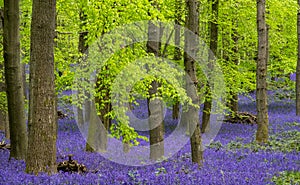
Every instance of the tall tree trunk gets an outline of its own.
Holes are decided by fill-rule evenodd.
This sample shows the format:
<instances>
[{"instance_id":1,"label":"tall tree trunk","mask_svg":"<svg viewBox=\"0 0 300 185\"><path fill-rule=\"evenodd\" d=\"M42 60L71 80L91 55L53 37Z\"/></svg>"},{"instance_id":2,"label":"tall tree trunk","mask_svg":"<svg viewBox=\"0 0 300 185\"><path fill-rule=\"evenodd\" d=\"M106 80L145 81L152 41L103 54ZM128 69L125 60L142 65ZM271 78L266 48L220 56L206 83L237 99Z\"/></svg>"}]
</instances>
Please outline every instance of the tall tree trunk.
<instances>
[{"instance_id":1,"label":"tall tree trunk","mask_svg":"<svg viewBox=\"0 0 300 185\"><path fill-rule=\"evenodd\" d=\"M28 86L27 88L26 73L26 64L25 63L21 63L22 75L23 90L24 97L27 101L28 97L27 94L27 90Z\"/></svg>"},{"instance_id":2,"label":"tall tree trunk","mask_svg":"<svg viewBox=\"0 0 300 185\"><path fill-rule=\"evenodd\" d=\"M188 76L186 81L187 94L191 99L194 104L199 105L199 98L197 94L197 80L195 62L194 57L187 54L190 53L195 56L198 48L199 42L198 38L197 38L188 31L185 31L185 45L184 61L185 71ZM200 126L199 119L199 108L190 105L187 112L184 114L188 115L183 117L187 120L186 121L187 125L191 125L189 127L190 140L192 153L192 162L202 165L203 157L203 151L202 146ZM199 35L199 0L186 0L188 10L186 22L186 28L196 35Z\"/></svg>"},{"instance_id":3,"label":"tall tree trunk","mask_svg":"<svg viewBox=\"0 0 300 185\"><path fill-rule=\"evenodd\" d=\"M4 130L5 134L5 137L9 139L9 128L8 130L9 124L8 119L8 115L5 104L7 103L3 102L3 107L0 111L0 130ZM0 10L0 25L1 35L3 35L4 19L4 12L2 7ZM0 80L0 93L6 93L6 86L5 81L4 74L2 74L2 78ZM4 71L4 65L2 62L0 65L0 70L3 71ZM3 48L3 41L2 43L1 42Z\"/></svg>"},{"instance_id":4,"label":"tall tree trunk","mask_svg":"<svg viewBox=\"0 0 300 185\"><path fill-rule=\"evenodd\" d=\"M256 93L257 115L257 122L258 126L256 136L256 141L259 143L266 143L268 140L268 125L269 121L268 118L267 95L267 84L266 80L267 70L267 60L268 56L267 51L268 51L267 46L268 46L267 41L268 41L267 36L267 26L265 20L265 0L257 0L257 20L258 42L258 57L257 61L256 82Z\"/></svg>"},{"instance_id":5,"label":"tall tree trunk","mask_svg":"<svg viewBox=\"0 0 300 185\"><path fill-rule=\"evenodd\" d=\"M111 121L112 121L110 117L106 115L112 111L112 105L110 99L111 98L110 93L110 89L106 84L104 88L106 91L105 95L102 100L100 100L96 99L100 105L102 102L100 101L103 101L104 102L104 106L100 111L100 120L101 120L104 127L101 128L105 128L105 130L101 129L100 140L101 140L100 147L101 151L105 151L107 150L108 134L109 129L110 131ZM107 70L109 70L108 67ZM102 79L103 81L105 80L103 79Z\"/></svg>"},{"instance_id":6,"label":"tall tree trunk","mask_svg":"<svg viewBox=\"0 0 300 185\"><path fill-rule=\"evenodd\" d=\"M91 106L95 106L95 102L88 99L83 101L83 107L79 107L77 108L78 116L78 122L79 126L83 126L85 123L89 123L87 140L86 147L86 151L94 152L98 148L97 143L99 142L95 142L100 139L96 137L99 130L97 126L97 118L96 120L97 113L95 107ZM89 45L88 47L87 41L88 31L82 29L86 26L86 24L87 16L83 10L84 6L87 6L87 2L83 1L81 5L82 6L79 13L81 32L79 33L79 37L78 50L81 55L80 61L78 62L86 62L86 61L88 57L88 51ZM84 93L86 97L90 98L89 92L86 92L83 88L83 92L79 92L79 94Z\"/></svg>"},{"instance_id":7,"label":"tall tree trunk","mask_svg":"<svg viewBox=\"0 0 300 185\"><path fill-rule=\"evenodd\" d=\"M89 121L88 136L86 146L86 151L93 152L97 151L98 152L105 152L107 148L106 144L107 142L107 129L99 125L99 117L98 117L96 108L95 101L89 101L90 105L89 117ZM105 143L104 141L105 139Z\"/></svg>"},{"instance_id":8,"label":"tall tree trunk","mask_svg":"<svg viewBox=\"0 0 300 185\"><path fill-rule=\"evenodd\" d=\"M79 14L79 16L81 23L80 22L81 32L79 33L79 37L78 50L81 55L80 61L78 62L84 62L87 60L88 54L88 47L87 41L88 31L81 29L84 28L86 25L86 15L84 11L82 9L84 7L81 7ZM90 114L90 107L91 103L89 100L85 100L87 101L84 101L84 113L82 108L79 108L77 109L78 113L78 124L83 126L84 122L88 122L88 118L90 117L89 112ZM88 93L85 92L85 95L89 97ZM82 6L84 6L83 4ZM85 91L84 89L83 91Z\"/></svg>"},{"instance_id":9,"label":"tall tree trunk","mask_svg":"<svg viewBox=\"0 0 300 185\"><path fill-rule=\"evenodd\" d=\"M174 119L178 119L179 118L180 106L179 101L178 100L174 100L175 102L172 107L173 107L172 110L172 118Z\"/></svg>"},{"instance_id":10,"label":"tall tree trunk","mask_svg":"<svg viewBox=\"0 0 300 185\"><path fill-rule=\"evenodd\" d=\"M10 139L9 129L9 125L8 114L6 107L6 102L3 102L1 106L0 113L0 130L3 130L5 133L5 137L8 139ZM6 93L6 88L4 75L2 75L2 78L0 80L0 93ZM0 70L3 71L4 71L4 67L1 63L0 65Z\"/></svg>"},{"instance_id":11,"label":"tall tree trunk","mask_svg":"<svg viewBox=\"0 0 300 185\"><path fill-rule=\"evenodd\" d=\"M298 8L297 21L297 26L298 42L298 57L296 71L296 115L299 116L300 116L300 11ZM300 6L300 0L298 0L298 6Z\"/></svg>"},{"instance_id":12,"label":"tall tree trunk","mask_svg":"<svg viewBox=\"0 0 300 185\"><path fill-rule=\"evenodd\" d=\"M57 96L56 98L54 79L55 81L54 70L54 48L55 26L56 0L43 1L39 0L33 0L31 30L31 43L30 47L31 51L30 60L30 86L29 109L29 120L28 127L29 131L28 146L28 151L26 159L26 172L37 174L39 172L56 173L56 150L57 128Z\"/></svg>"},{"instance_id":13,"label":"tall tree trunk","mask_svg":"<svg viewBox=\"0 0 300 185\"><path fill-rule=\"evenodd\" d=\"M230 87L230 95L229 99L227 103L228 108L232 111L233 114L236 114L238 110L238 94L235 90ZM234 65L238 65L239 61L238 56L238 35L236 28L239 25L235 24L233 30L232 28L233 32L232 35L232 39L234 43L234 45L232 49L233 53L233 61Z\"/></svg>"},{"instance_id":14,"label":"tall tree trunk","mask_svg":"<svg viewBox=\"0 0 300 185\"><path fill-rule=\"evenodd\" d=\"M148 110L149 116L150 138L150 159L154 160L158 160L159 158L163 157L164 153L164 128L163 113L163 109L162 102L158 96L157 98L157 94L159 94L158 89L160 85L157 81L153 80L151 84L151 88L149 89ZM149 21L148 24L148 33L147 52L149 53L153 53L157 58L160 54L160 43L158 42L160 39L161 29L157 26L151 21Z\"/></svg>"},{"instance_id":15,"label":"tall tree trunk","mask_svg":"<svg viewBox=\"0 0 300 185\"><path fill-rule=\"evenodd\" d=\"M22 77L21 73L20 52L20 47L19 26L20 22L19 13L19 0L4 0L4 42L4 53L5 75L7 90L6 88L8 106L9 124L11 147L10 157L18 159L25 159L27 147L27 131L25 119L25 111L23 91Z\"/></svg>"},{"instance_id":16,"label":"tall tree trunk","mask_svg":"<svg viewBox=\"0 0 300 185\"><path fill-rule=\"evenodd\" d=\"M179 49L180 43L180 39L181 23L180 23L183 12L182 8L183 6L183 1L181 0L176 0L175 3L175 26L174 24L175 33L174 35L175 39L174 43L176 47L175 46L174 55L174 60L179 61L181 60L182 56L182 54L180 48ZM180 105L178 101L179 100L174 100L175 102L173 105L172 118L174 119L178 119L179 117L179 111Z\"/></svg>"},{"instance_id":17,"label":"tall tree trunk","mask_svg":"<svg viewBox=\"0 0 300 185\"><path fill-rule=\"evenodd\" d=\"M213 18L210 22L210 48L211 52L209 54L209 59L208 68L210 72L214 70L214 63L216 59L214 55L217 55L218 37L218 22L217 24L218 18L218 4L219 4L218 0L212 0L212 12ZM209 132L210 128L210 116L212 104L212 98L211 89L214 88L209 85L209 80L211 80L211 74L209 73L207 78L207 82L206 89L204 106L203 110L202 123L202 127L201 129L202 133Z\"/></svg>"},{"instance_id":18,"label":"tall tree trunk","mask_svg":"<svg viewBox=\"0 0 300 185\"><path fill-rule=\"evenodd\" d=\"M105 74L101 74L97 77L96 84L96 88L98 93L101 94L101 97L95 97L95 101L100 107L100 113L99 117L104 127L100 127L106 129L100 129L100 132L98 133L100 138L100 141L99 146L96 147L99 151L104 152L107 150L108 134L111 124L111 119L107 114L112 110L112 106L110 100L110 89L108 86L108 84L105 84L105 80L106 76L102 76ZM105 66L105 70L108 71L110 67L106 66Z\"/></svg>"}]
</instances>

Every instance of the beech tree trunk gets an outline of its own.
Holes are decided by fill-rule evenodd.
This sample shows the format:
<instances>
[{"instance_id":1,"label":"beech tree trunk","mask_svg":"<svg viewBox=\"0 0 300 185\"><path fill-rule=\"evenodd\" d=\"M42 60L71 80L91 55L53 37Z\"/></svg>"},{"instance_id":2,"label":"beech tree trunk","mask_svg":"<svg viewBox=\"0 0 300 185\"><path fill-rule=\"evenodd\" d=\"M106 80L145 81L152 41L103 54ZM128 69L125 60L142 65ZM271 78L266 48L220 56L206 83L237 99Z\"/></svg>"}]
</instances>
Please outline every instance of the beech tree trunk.
<instances>
[{"instance_id":1,"label":"beech tree trunk","mask_svg":"<svg viewBox=\"0 0 300 185\"><path fill-rule=\"evenodd\" d=\"M101 108L100 109L100 113L99 117L104 127L100 127L106 129L100 129L100 130L97 137L101 139L100 140L99 146L96 147L98 151L104 152L107 150L108 134L111 124L111 119L107 114L112 110L112 106L110 100L110 89L106 83L105 85L105 79L106 77L101 74L97 77L96 86L97 92L101 94L101 97L95 97L95 102L99 104ZM109 70L108 66L107 65L105 70Z\"/></svg>"},{"instance_id":2,"label":"beech tree trunk","mask_svg":"<svg viewBox=\"0 0 300 185\"><path fill-rule=\"evenodd\" d=\"M37 174L40 172L54 173L57 171L56 166L56 150L57 128L57 99L55 91L55 86L54 82L55 78L54 73L54 48L55 26L56 2L55 0L33 0L31 30L31 43L30 47L31 51L30 58L30 86L29 109L29 121L28 126L29 132L28 153L26 159L26 172Z\"/></svg>"},{"instance_id":3,"label":"beech tree trunk","mask_svg":"<svg viewBox=\"0 0 300 185\"><path fill-rule=\"evenodd\" d=\"M107 147L106 145L107 141L107 131L100 126L98 121L99 121L97 113L96 106L94 101L89 101L90 103L89 119L89 123L88 136L86 146L86 151L93 152L97 151L98 152L105 152Z\"/></svg>"},{"instance_id":4,"label":"beech tree trunk","mask_svg":"<svg viewBox=\"0 0 300 185\"><path fill-rule=\"evenodd\" d=\"M157 81L153 80L151 84L151 88L149 89L148 110L149 116L150 138L150 159L154 160L158 160L159 158L163 157L164 153L164 131L163 110L162 101L158 96L157 98L157 94L159 94L158 89L160 85ZM160 43L156 42L160 40L160 30L162 30L151 21L149 21L148 24L148 34L147 51L148 53L152 53L157 57L159 56L160 52Z\"/></svg>"},{"instance_id":5,"label":"beech tree trunk","mask_svg":"<svg viewBox=\"0 0 300 185\"><path fill-rule=\"evenodd\" d=\"M299 116L300 116L300 11L298 8L297 21L297 28L298 44L298 57L296 71L296 115ZM298 4L300 7L300 0L298 0Z\"/></svg>"},{"instance_id":6,"label":"beech tree trunk","mask_svg":"<svg viewBox=\"0 0 300 185\"><path fill-rule=\"evenodd\" d=\"M233 112L233 114L237 113L238 109L238 94L234 89L233 91L231 87L230 94L230 95L229 99L227 103L228 108ZM234 45L232 49L233 53L233 59L232 59L234 64L237 65L238 65L239 61L238 56L238 37L236 27L238 26L235 24L234 28L231 30L233 31L232 35L232 39L234 43Z\"/></svg>"},{"instance_id":7,"label":"beech tree trunk","mask_svg":"<svg viewBox=\"0 0 300 185\"><path fill-rule=\"evenodd\" d=\"M5 136L8 140L9 138L10 140L9 127L8 113L5 106L5 104L7 103L3 102L2 106L1 104L0 117L0 130L3 130L5 134ZM3 92L6 93L5 79L3 74L0 84L0 92L3 93ZM4 67L1 63L0 65L0 70L3 70L4 72Z\"/></svg>"},{"instance_id":8,"label":"beech tree trunk","mask_svg":"<svg viewBox=\"0 0 300 185\"><path fill-rule=\"evenodd\" d=\"M85 150L88 151L92 152L100 150L99 147L98 149L100 140L98 136L100 131L98 126L97 128L97 112L95 108L95 102L88 99L83 102L83 108L78 107L77 109L78 115L78 123L81 127L82 126L87 123L89 124L88 131L86 146ZM88 31L82 29L86 26L86 24L87 16L83 10L83 6L87 6L86 2L81 2L83 3L79 13L81 32L80 30L79 37L78 50L81 55L80 61L78 62L86 62L86 61L88 57L88 51L89 45L88 47L87 41ZM89 93L84 90L86 89L82 89L82 92L79 92L79 94L84 93L89 99L90 97Z\"/></svg>"},{"instance_id":9,"label":"beech tree trunk","mask_svg":"<svg viewBox=\"0 0 300 185\"><path fill-rule=\"evenodd\" d=\"M257 20L258 42L258 57L257 61L256 82L256 93L257 115L257 122L258 126L256 136L256 141L259 143L266 143L268 140L268 125L269 121L268 118L267 95L267 84L266 80L267 72L267 61L268 55L267 50L268 52L267 45L268 47L267 40L268 42L267 35L267 26L265 20L265 0L257 0Z\"/></svg>"},{"instance_id":10,"label":"beech tree trunk","mask_svg":"<svg viewBox=\"0 0 300 185\"><path fill-rule=\"evenodd\" d=\"M86 146L86 151L91 151L91 152L95 151L102 152L106 152L107 148L108 136L108 132L110 128L111 124L111 118L107 116L106 115L112 110L111 105L109 101L110 95L108 89L110 88L103 86L99 87L99 83L100 84L102 80L100 79L103 77L98 77L97 80L97 88L98 92L102 92L101 91L106 89L106 92L104 96L100 98L98 97L95 98L95 102L96 102L100 105L101 105L103 101L104 107L100 108L100 113L99 117L103 126L96 125L100 123L95 122L98 120L93 116L92 112L95 111L95 115L97 115L97 110L95 109L96 105L92 103L91 107L90 105L91 114L90 121L88 138L88 142Z\"/></svg>"},{"instance_id":11,"label":"beech tree trunk","mask_svg":"<svg viewBox=\"0 0 300 185\"><path fill-rule=\"evenodd\" d=\"M193 103L197 105L200 103L199 98L197 94L197 80L195 62L194 58L192 57L196 55L198 48L199 40L192 34L199 35L199 0L186 0L187 7L186 28L192 32L185 31L185 45L184 61L185 71L188 76L186 81L186 85L187 95L191 98ZM202 165L203 157L203 151L202 146L200 126L199 117L199 108L189 105L187 113L186 111L186 116L183 116L187 125L188 125L190 137L192 160L192 162ZM192 56L188 55L188 53L192 54Z\"/></svg>"},{"instance_id":12,"label":"beech tree trunk","mask_svg":"<svg viewBox=\"0 0 300 185\"><path fill-rule=\"evenodd\" d=\"M8 119L8 115L7 111L5 107L5 102L3 102L2 109L0 111L0 130L4 130L5 134L5 137L9 139L9 128L8 130L9 124ZM3 36L4 20L4 12L2 7L0 10L0 27L1 33ZM6 86L5 81L4 74L2 74L2 78L0 80L0 92L2 93L6 93ZM4 71L4 65L2 62L0 65L0 70L3 71Z\"/></svg>"},{"instance_id":13,"label":"beech tree trunk","mask_svg":"<svg viewBox=\"0 0 300 185\"><path fill-rule=\"evenodd\" d=\"M219 4L218 0L212 0L212 10L213 20L210 21L210 48L211 52L209 54L209 60L208 67L209 71L213 71L214 69L214 64L216 59L215 56L217 55L218 37L218 22L217 24L218 18L218 4ZM211 78L211 74L208 74L207 81L205 97L202 120L202 125L201 129L202 133L209 132L210 128L210 116L212 104L212 98L211 89L214 87L210 87L209 82Z\"/></svg>"},{"instance_id":14,"label":"beech tree trunk","mask_svg":"<svg viewBox=\"0 0 300 185\"><path fill-rule=\"evenodd\" d=\"M21 63L21 67L22 71L21 69L22 73L22 76L23 90L24 97L27 101L28 97L27 92L28 92L27 90L28 86L27 88L26 73L26 65L25 63Z\"/></svg>"},{"instance_id":15,"label":"beech tree trunk","mask_svg":"<svg viewBox=\"0 0 300 185\"><path fill-rule=\"evenodd\" d=\"M81 22L80 27L81 25L81 32L79 33L79 37L78 50L81 55L80 61L78 62L84 62L86 61L88 56L88 52L87 37L88 33L87 31L82 29L83 28L86 26L86 16L85 12L81 9L79 13L79 17ZM77 110L78 114L78 124L83 126L84 122L88 122L88 120L90 117L89 112L90 114L90 108L91 102L87 100L84 103L84 108L85 112L84 113L82 108L78 108ZM87 95L89 94L85 93L86 96L89 96ZM79 94L81 93L80 91Z\"/></svg>"},{"instance_id":16,"label":"beech tree trunk","mask_svg":"<svg viewBox=\"0 0 300 185\"><path fill-rule=\"evenodd\" d=\"M19 27L20 23L19 10L19 0L4 0L4 33L3 37L5 74L7 98L8 111L9 119L9 126L11 145L10 158L12 157L18 159L25 159L27 147L27 131L25 119L25 111L23 91L22 77L21 73L20 52L20 44Z\"/></svg>"},{"instance_id":17,"label":"beech tree trunk","mask_svg":"<svg viewBox=\"0 0 300 185\"><path fill-rule=\"evenodd\" d=\"M180 20L182 16L183 12L182 8L183 6L183 1L181 0L176 0L175 3L175 25L174 27L175 31L175 35L174 33L175 41L174 42L175 46L180 46L180 35L181 29L180 31L181 24ZM172 117L174 119L178 119L179 117L179 111L180 105L178 101L179 100L173 100L176 102L173 104ZM181 51L179 47L175 47L174 54L174 60L179 61L181 60L182 56L182 55Z\"/></svg>"}]
</instances>

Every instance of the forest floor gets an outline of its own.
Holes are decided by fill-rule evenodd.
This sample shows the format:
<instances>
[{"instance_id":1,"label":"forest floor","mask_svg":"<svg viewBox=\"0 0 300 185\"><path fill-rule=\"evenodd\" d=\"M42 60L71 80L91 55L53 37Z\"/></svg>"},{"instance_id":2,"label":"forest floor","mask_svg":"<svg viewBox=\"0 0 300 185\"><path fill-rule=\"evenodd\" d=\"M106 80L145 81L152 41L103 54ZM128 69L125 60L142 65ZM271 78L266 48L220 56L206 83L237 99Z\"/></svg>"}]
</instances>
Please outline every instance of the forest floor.
<instances>
[{"instance_id":1,"label":"forest floor","mask_svg":"<svg viewBox=\"0 0 300 185\"><path fill-rule=\"evenodd\" d=\"M277 101L273 100L269 100L269 125L270 141L268 145L260 146L254 143L257 126L255 125L223 123L221 128L213 142L204 151L204 165L199 169L197 165L192 164L190 156L190 146L189 142L184 145L182 149L171 157L153 165L141 166L129 166L110 161L97 153L85 152L85 142L78 128L75 120L71 117L59 120L57 147L57 154L58 162L65 160L68 154L74 154L73 159L86 166L89 172L80 174L76 173L66 173L60 172L54 175L41 174L37 176L31 175L25 173L25 161L18 161L13 159L9 161L9 151L5 149L0 149L0 185L5 184L76 184L80 185L95 184L195 184L274 184L273 180L280 184L286 183L287 184L295 184L300 182L300 175L295 173L300 171L300 117L295 117L295 106L292 100L283 99ZM240 96L239 107L240 111L244 111L256 114L256 110L255 103L252 97ZM171 111L167 111L165 121L167 133L173 128L175 122L171 118ZM139 114L146 114L148 111L141 107ZM0 135L0 141L5 141L4 134L1 130Z\"/></svg>"}]
</instances>

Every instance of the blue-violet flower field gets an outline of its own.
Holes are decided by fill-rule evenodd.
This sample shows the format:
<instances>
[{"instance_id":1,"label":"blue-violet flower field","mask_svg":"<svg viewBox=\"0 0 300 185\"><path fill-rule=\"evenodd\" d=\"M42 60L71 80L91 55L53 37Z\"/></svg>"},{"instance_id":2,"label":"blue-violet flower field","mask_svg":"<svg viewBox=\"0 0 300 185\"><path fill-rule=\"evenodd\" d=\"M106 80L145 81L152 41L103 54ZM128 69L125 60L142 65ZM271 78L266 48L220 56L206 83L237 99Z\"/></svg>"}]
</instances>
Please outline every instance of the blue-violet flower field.
<instances>
[{"instance_id":1,"label":"blue-violet flower field","mask_svg":"<svg viewBox=\"0 0 300 185\"><path fill-rule=\"evenodd\" d=\"M197 184L251 184L255 185L266 184L275 184L275 179L281 175L284 171L291 172L300 172L300 143L299 139L300 125L300 117L295 117L295 105L294 100L275 100L274 98L269 100L269 124L270 144L265 146L259 146L254 143L257 126L255 125L223 123L221 129L211 145L204 152L204 162L201 168L191 162L190 153L190 144L188 143L176 154L172 157L161 162L151 165L138 167L126 166L109 161L97 153L85 152L85 141L80 132L74 119L69 114L69 118L59 120L58 126L57 157L58 162L66 160L66 155L70 154L74 154L73 159L77 160L80 164L85 164L89 172L82 174L60 172L54 175L41 174L37 176L31 175L25 173L25 161L18 161L13 159L9 160L9 150L0 149L0 185L9 184L13 185L24 184L44 184L48 185L65 184L75 185L114 184L168 184L172 185ZM256 114L255 102L253 96L240 96L239 105L240 111L244 111ZM166 132L175 126L172 117L172 112L168 110L165 117ZM136 113L142 115L147 113L147 109L141 104L140 108L135 109ZM3 132L0 132L0 141L5 140ZM286 180L291 184L296 184L296 182ZM65 107L59 107L64 110Z\"/></svg>"}]
</instances>

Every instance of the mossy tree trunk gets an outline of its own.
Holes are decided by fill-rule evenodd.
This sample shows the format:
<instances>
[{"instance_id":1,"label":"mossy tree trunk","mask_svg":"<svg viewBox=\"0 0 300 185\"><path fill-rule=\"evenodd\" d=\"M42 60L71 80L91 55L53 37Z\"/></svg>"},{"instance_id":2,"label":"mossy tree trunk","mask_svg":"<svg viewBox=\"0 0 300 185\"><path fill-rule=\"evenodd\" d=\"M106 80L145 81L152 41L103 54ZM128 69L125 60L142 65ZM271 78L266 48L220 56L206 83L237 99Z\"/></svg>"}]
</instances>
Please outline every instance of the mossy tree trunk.
<instances>
[{"instance_id":1,"label":"mossy tree trunk","mask_svg":"<svg viewBox=\"0 0 300 185\"><path fill-rule=\"evenodd\" d=\"M267 26L265 20L265 0L257 0L257 20L258 42L258 56L257 60L256 83L256 95L257 117L257 124L258 124L256 136L256 141L259 143L266 143L268 140L268 126L269 122L268 117L267 94L267 84L266 80L267 72L268 45L267 32Z\"/></svg>"},{"instance_id":2,"label":"mossy tree trunk","mask_svg":"<svg viewBox=\"0 0 300 185\"><path fill-rule=\"evenodd\" d=\"M175 46L174 54L174 58L172 58L176 61L180 61L182 59L182 55L181 50L178 46L180 46L180 42L181 38L180 39L181 27L181 18L184 12L183 9L183 1L181 0L176 0L175 3L175 25L174 27L175 31L174 36L175 38L174 43L176 47ZM172 116L173 119L178 119L179 117L180 105L178 101L179 100L173 100L175 101L173 105Z\"/></svg>"},{"instance_id":3,"label":"mossy tree trunk","mask_svg":"<svg viewBox=\"0 0 300 185\"><path fill-rule=\"evenodd\" d=\"M20 23L19 8L19 0L4 0L4 30L3 34L4 58L5 74L6 88L9 122L9 130L10 134L11 146L10 157L18 159L25 159L27 147L27 131L25 119L25 110L21 68L20 57L20 42L19 27Z\"/></svg>"},{"instance_id":4,"label":"mossy tree trunk","mask_svg":"<svg viewBox=\"0 0 300 185\"><path fill-rule=\"evenodd\" d=\"M26 172L37 174L40 172L54 173L57 171L56 166L56 151L57 129L57 99L55 91L54 58L55 17L56 11L56 0L33 0L32 11L31 33L30 58L30 86L29 109L29 119L28 128L29 132L28 143L28 152L26 158Z\"/></svg>"},{"instance_id":5,"label":"mossy tree trunk","mask_svg":"<svg viewBox=\"0 0 300 185\"><path fill-rule=\"evenodd\" d=\"M98 152L105 152L107 147L103 145L107 143L107 141L103 142L103 138L106 139L107 139L107 134L103 131L106 131L106 129L101 126L99 122L99 117L98 117L96 108L95 101L89 101L90 105L89 117L89 121L88 136L86 144L86 151L93 152L97 151Z\"/></svg>"},{"instance_id":6,"label":"mossy tree trunk","mask_svg":"<svg viewBox=\"0 0 300 185\"><path fill-rule=\"evenodd\" d=\"M100 128L98 135L98 139L100 139L99 146L97 146L97 149L102 152L104 152L107 150L108 134L111 124L111 118L107 114L111 112L112 108L110 97L110 90L109 85L105 83L105 79L108 78L107 74L99 74L96 81L96 89L99 95L95 97L95 101L97 105L98 103L100 113L99 117L101 121L102 125ZM106 64L105 68L105 72L109 70L109 68Z\"/></svg>"},{"instance_id":7,"label":"mossy tree trunk","mask_svg":"<svg viewBox=\"0 0 300 185\"><path fill-rule=\"evenodd\" d=\"M184 61L185 71L187 75L186 86L187 94L191 99L194 104L199 105L200 102L197 93L197 82L198 84L196 73L195 61L193 57L197 55L197 52L199 44L199 38L194 36L199 34L199 0L186 0L187 11L186 24L186 28L192 32L185 31ZM199 117L199 108L190 105L187 112L184 114L188 115L183 117L187 120L184 120L187 124L189 128L190 140L192 153L192 162L199 164L197 165L202 165L203 157L202 141L201 136Z\"/></svg>"},{"instance_id":8,"label":"mossy tree trunk","mask_svg":"<svg viewBox=\"0 0 300 185\"><path fill-rule=\"evenodd\" d=\"M84 8L82 6L79 13L80 22L80 26L81 30L79 34L78 50L81 56L80 57L79 62L84 62L87 60L88 54L88 47L87 40L88 32L85 30L82 29L86 26L86 20L87 18L85 13L82 9ZM83 126L85 122L89 121L86 119L89 118L90 106L89 108L90 102L89 100L85 100L82 106L84 106L84 110L83 107L78 107L77 110L77 118L79 126ZM86 96L89 93L84 92ZM80 95L83 92L79 92ZM82 111L85 110L84 112Z\"/></svg>"},{"instance_id":9,"label":"mossy tree trunk","mask_svg":"<svg viewBox=\"0 0 300 185\"><path fill-rule=\"evenodd\" d=\"M162 101L160 97L159 96L160 92L159 94L158 88L160 87L160 83L155 80L151 82L151 86L149 90L148 107L149 120L150 134L150 159L154 160L158 160L159 158L163 157L164 153L164 131L163 110ZM155 25L152 21L148 21L148 33L147 52L150 53L154 54L155 57L158 57L160 54L160 45L159 40L160 42L161 31L160 27Z\"/></svg>"},{"instance_id":10,"label":"mossy tree trunk","mask_svg":"<svg viewBox=\"0 0 300 185\"><path fill-rule=\"evenodd\" d=\"M213 19L210 20L210 48L211 52L209 54L209 59L208 68L210 72L215 70L214 69L214 64L216 59L218 43L218 22L217 24L218 18L218 7L219 1L217 0L211 0L212 2L212 11ZM210 128L210 117L212 105L212 96L211 89L214 87L211 87L209 82L211 79L211 75L213 74L208 73L207 80L205 96L205 97L202 120L202 125L201 129L202 133L209 132Z\"/></svg>"},{"instance_id":11,"label":"mossy tree trunk","mask_svg":"<svg viewBox=\"0 0 300 185\"><path fill-rule=\"evenodd\" d=\"M232 111L233 114L236 114L238 111L238 92L231 87L230 88L229 97L227 103L228 108ZM232 30L232 34L231 39L232 37L233 43L234 45L232 49L233 53L233 57L231 57L233 61L234 65L239 65L238 50L238 34L236 29L237 25L235 22L235 25L233 29Z\"/></svg>"},{"instance_id":12,"label":"mossy tree trunk","mask_svg":"<svg viewBox=\"0 0 300 185\"><path fill-rule=\"evenodd\" d=\"M5 137L9 139L9 129L8 114L6 108L6 101L3 101L1 105L0 114L0 130L4 130L5 133ZM2 74L2 78L0 80L0 93L6 93L6 86L5 81L4 74ZM4 19L4 12L2 7L0 10L0 22L1 20L0 27L1 35L3 35ZM0 70L4 72L4 65L2 62L0 65Z\"/></svg>"}]
</instances>

